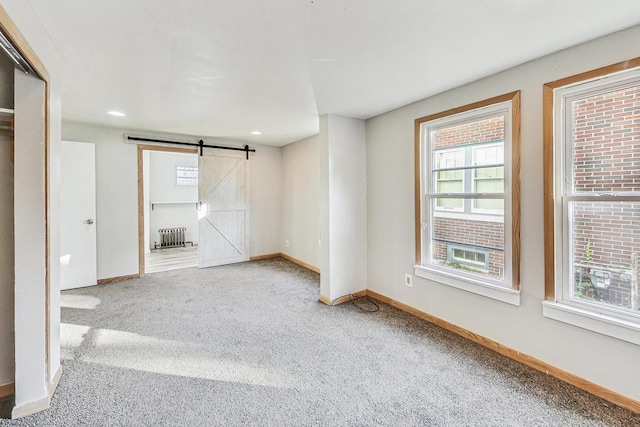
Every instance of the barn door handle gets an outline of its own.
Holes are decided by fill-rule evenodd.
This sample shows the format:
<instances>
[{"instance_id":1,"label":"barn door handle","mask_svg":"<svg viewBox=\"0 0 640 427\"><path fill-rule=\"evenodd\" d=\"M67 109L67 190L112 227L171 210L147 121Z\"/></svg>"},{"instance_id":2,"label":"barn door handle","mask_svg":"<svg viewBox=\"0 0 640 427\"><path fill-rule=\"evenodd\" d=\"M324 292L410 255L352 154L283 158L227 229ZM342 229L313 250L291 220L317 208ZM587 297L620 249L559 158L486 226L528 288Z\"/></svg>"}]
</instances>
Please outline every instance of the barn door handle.
<instances>
[{"instance_id":1,"label":"barn door handle","mask_svg":"<svg viewBox=\"0 0 640 427\"><path fill-rule=\"evenodd\" d=\"M85 222L85 223L90 225L94 223L95 222L91 219L87 219Z\"/></svg>"}]
</instances>

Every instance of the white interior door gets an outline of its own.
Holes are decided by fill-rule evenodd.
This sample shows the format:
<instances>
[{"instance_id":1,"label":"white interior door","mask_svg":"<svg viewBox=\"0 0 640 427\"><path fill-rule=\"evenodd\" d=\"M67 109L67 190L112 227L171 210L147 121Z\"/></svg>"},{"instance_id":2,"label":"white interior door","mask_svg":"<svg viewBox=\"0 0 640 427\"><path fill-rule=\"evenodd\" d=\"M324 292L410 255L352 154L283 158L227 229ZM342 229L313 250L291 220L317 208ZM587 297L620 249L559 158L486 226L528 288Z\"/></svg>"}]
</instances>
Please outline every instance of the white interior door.
<instances>
[{"instance_id":1,"label":"white interior door","mask_svg":"<svg viewBox=\"0 0 640 427\"><path fill-rule=\"evenodd\" d=\"M198 217L199 221L199 268L241 262L249 260L249 163L244 152L239 152L228 150L205 149L203 155L199 157L198 174L198 187L200 206Z\"/></svg>"},{"instance_id":2,"label":"white interior door","mask_svg":"<svg viewBox=\"0 0 640 427\"><path fill-rule=\"evenodd\" d=\"M60 246L60 275L61 289L69 289L94 285L97 283L96 234L95 155L95 145L90 143L62 141L61 146L61 176L60 195L61 213Z\"/></svg>"}]
</instances>

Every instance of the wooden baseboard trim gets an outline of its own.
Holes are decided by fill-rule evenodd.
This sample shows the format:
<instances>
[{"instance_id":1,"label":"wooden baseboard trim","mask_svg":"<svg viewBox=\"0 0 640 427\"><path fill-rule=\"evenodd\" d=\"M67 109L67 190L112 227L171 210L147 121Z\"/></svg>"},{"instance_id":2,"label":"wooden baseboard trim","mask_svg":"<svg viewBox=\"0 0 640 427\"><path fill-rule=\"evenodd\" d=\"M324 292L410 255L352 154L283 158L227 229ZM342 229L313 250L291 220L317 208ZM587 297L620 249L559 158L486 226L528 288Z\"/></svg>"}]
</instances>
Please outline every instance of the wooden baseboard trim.
<instances>
[{"instance_id":1,"label":"wooden baseboard trim","mask_svg":"<svg viewBox=\"0 0 640 427\"><path fill-rule=\"evenodd\" d=\"M320 273L320 269L307 263L297 259L291 256L284 253L280 253L279 256L288 260L303 267L308 269L317 273Z\"/></svg>"},{"instance_id":2,"label":"wooden baseboard trim","mask_svg":"<svg viewBox=\"0 0 640 427\"><path fill-rule=\"evenodd\" d=\"M250 257L250 261L253 262L253 261L257 261L279 257L281 256L281 253L277 252L279 253L274 253L261 255L257 256Z\"/></svg>"},{"instance_id":3,"label":"wooden baseboard trim","mask_svg":"<svg viewBox=\"0 0 640 427\"><path fill-rule=\"evenodd\" d=\"M130 275L120 276L109 278L99 279L97 280L97 284L105 284L122 281L142 277L138 274L134 274Z\"/></svg>"},{"instance_id":4,"label":"wooden baseboard trim","mask_svg":"<svg viewBox=\"0 0 640 427\"><path fill-rule=\"evenodd\" d=\"M328 298L320 294L319 301L329 306L333 306L341 304L350 301L350 295L366 296L368 291L366 290L362 290L360 291L354 292L348 295L346 295L339 297L332 301Z\"/></svg>"},{"instance_id":5,"label":"wooden baseboard trim","mask_svg":"<svg viewBox=\"0 0 640 427\"><path fill-rule=\"evenodd\" d=\"M367 290L366 295L390 305L442 328L452 332L503 355L537 370L547 374L587 392L640 415L640 402L620 394L539 360L494 341L414 308L373 291Z\"/></svg>"},{"instance_id":6,"label":"wooden baseboard trim","mask_svg":"<svg viewBox=\"0 0 640 427\"><path fill-rule=\"evenodd\" d=\"M2 398L15 394L15 384L13 383L8 383L6 384L0 385L0 398Z\"/></svg>"},{"instance_id":7,"label":"wooden baseboard trim","mask_svg":"<svg viewBox=\"0 0 640 427\"><path fill-rule=\"evenodd\" d=\"M350 295L366 296L367 294L367 290L363 290L355 292L354 292L348 295L345 295L337 298L333 300L333 302L329 304L333 306L343 304L341 303L349 302L350 300Z\"/></svg>"}]
</instances>

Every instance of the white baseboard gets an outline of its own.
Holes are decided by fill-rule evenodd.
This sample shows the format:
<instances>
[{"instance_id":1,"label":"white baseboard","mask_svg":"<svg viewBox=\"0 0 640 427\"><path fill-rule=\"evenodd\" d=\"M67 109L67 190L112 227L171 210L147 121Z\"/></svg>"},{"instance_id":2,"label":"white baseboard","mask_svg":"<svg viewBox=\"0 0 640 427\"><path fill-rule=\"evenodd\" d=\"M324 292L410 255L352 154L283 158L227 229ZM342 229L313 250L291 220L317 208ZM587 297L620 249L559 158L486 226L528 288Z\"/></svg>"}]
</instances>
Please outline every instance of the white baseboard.
<instances>
[{"instance_id":1,"label":"white baseboard","mask_svg":"<svg viewBox=\"0 0 640 427\"><path fill-rule=\"evenodd\" d=\"M12 411L12 419L21 418L48 409L50 405L52 398L59 383L62 373L62 368L60 365L55 375L48 388L48 394L42 398L35 401L30 402L23 405L14 407Z\"/></svg>"},{"instance_id":2,"label":"white baseboard","mask_svg":"<svg viewBox=\"0 0 640 427\"><path fill-rule=\"evenodd\" d=\"M31 415L49 408L50 402L49 396L48 395L38 400L27 403L23 405L14 407L12 411L12 419L22 418L26 416Z\"/></svg>"}]
</instances>

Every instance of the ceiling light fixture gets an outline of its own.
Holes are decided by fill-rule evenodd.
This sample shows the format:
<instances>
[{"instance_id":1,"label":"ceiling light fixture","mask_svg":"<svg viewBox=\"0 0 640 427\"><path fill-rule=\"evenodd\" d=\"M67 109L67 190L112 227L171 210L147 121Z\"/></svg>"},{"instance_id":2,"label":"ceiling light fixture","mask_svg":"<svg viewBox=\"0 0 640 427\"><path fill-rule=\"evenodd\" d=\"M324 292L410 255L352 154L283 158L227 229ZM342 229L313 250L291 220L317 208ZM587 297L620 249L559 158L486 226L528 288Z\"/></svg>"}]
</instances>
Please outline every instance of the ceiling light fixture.
<instances>
[{"instance_id":1,"label":"ceiling light fixture","mask_svg":"<svg viewBox=\"0 0 640 427\"><path fill-rule=\"evenodd\" d=\"M260 135L263 133L259 131L252 131L251 134L254 135Z\"/></svg>"},{"instance_id":2,"label":"ceiling light fixture","mask_svg":"<svg viewBox=\"0 0 640 427\"><path fill-rule=\"evenodd\" d=\"M114 116L120 117L124 117L125 115L124 113L117 111L108 111L108 114Z\"/></svg>"}]
</instances>

